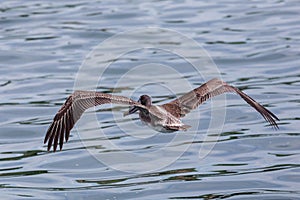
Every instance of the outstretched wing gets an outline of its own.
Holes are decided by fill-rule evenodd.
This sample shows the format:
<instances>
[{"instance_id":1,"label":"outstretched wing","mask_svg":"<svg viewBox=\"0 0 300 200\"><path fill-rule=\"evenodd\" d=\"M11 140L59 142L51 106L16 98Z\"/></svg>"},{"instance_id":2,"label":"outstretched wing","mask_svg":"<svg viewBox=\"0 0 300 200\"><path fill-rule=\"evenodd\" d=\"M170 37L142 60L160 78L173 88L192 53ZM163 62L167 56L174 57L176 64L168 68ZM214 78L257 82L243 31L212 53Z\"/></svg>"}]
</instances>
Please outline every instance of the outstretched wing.
<instances>
[{"instance_id":1,"label":"outstretched wing","mask_svg":"<svg viewBox=\"0 0 300 200\"><path fill-rule=\"evenodd\" d=\"M267 121L273 126L278 129L278 126L275 120L279 120L273 113L244 93L237 88L227 84L227 83L219 79L215 78L197 88L174 100L166 104L162 105L165 109L173 114L177 117L183 117L192 110L196 108L205 101L213 97L224 93L231 92L236 93L242 98L251 106L259 112L264 118Z\"/></svg>"},{"instance_id":2,"label":"outstretched wing","mask_svg":"<svg viewBox=\"0 0 300 200\"><path fill-rule=\"evenodd\" d=\"M48 142L48 152L51 148L53 143L53 150L56 151L59 142L60 150L61 150L63 146L64 138L67 143L70 133L70 131L86 109L96 106L104 104L112 103L130 105L134 105L138 107L144 108L144 106L137 102L133 100L126 97L108 94L98 92L86 91L76 91L70 95L55 116L52 123L48 129L44 140L44 144Z\"/></svg>"}]
</instances>

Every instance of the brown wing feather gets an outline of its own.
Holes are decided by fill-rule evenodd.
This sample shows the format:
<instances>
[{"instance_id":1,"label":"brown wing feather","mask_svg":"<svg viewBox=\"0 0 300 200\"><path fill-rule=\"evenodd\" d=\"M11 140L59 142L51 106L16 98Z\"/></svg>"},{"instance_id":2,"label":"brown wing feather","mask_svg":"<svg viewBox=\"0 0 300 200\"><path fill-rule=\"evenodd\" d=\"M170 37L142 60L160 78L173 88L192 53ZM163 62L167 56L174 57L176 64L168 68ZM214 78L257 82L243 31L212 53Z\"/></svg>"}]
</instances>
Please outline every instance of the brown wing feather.
<instances>
[{"instance_id":1,"label":"brown wing feather","mask_svg":"<svg viewBox=\"0 0 300 200\"><path fill-rule=\"evenodd\" d=\"M201 104L210 98L224 93L231 92L237 93L239 95L250 105L255 109L263 116L265 120L269 122L273 127L278 128L278 126L275 120L279 120L273 113L258 103L253 99L238 89L226 83L219 79L215 78L197 88L178 98L166 104L162 105L167 111L172 113L177 117L183 117L192 110L196 108Z\"/></svg>"},{"instance_id":2,"label":"brown wing feather","mask_svg":"<svg viewBox=\"0 0 300 200\"><path fill-rule=\"evenodd\" d=\"M70 95L55 116L51 124L48 129L44 139L44 143L48 143L48 152L51 148L53 143L53 150L56 151L59 142L60 150L62 150L64 137L66 142L69 140L70 131L86 109L96 106L109 103L113 103L129 105L134 105L145 109L145 107L139 103L130 99L126 97L96 92L88 91L76 91Z\"/></svg>"}]
</instances>

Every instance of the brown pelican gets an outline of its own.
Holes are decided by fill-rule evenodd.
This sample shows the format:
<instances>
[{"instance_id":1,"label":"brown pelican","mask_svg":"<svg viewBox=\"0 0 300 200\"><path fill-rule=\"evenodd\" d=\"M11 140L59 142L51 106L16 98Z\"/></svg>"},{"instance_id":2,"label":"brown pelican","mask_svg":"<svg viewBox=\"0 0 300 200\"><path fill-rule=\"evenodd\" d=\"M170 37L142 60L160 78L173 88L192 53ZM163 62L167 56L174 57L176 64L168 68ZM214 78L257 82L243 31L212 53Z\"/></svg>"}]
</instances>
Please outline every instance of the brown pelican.
<instances>
[{"instance_id":1,"label":"brown pelican","mask_svg":"<svg viewBox=\"0 0 300 200\"><path fill-rule=\"evenodd\" d=\"M124 116L134 113L138 111L139 113L140 120L156 130L162 132L172 132L181 130L186 131L190 126L182 123L180 119L192 110L196 108L205 101L213 97L224 93L231 92L236 93L261 114L265 120L269 122L274 128L278 129L278 126L275 120L279 120L274 114L250 97L238 89L217 78L214 78L199 87L168 103L161 105L153 105L151 99L148 95L143 95L136 101L126 97L91 91L76 91L68 97L66 101L55 116L45 136L44 143L48 143L48 152L53 144L53 149L55 152L59 143L60 151L63 146L64 138L66 142L69 140L70 131L86 109L99 105L112 103L129 105L130 107L128 112L124 113Z\"/></svg>"}]
</instances>

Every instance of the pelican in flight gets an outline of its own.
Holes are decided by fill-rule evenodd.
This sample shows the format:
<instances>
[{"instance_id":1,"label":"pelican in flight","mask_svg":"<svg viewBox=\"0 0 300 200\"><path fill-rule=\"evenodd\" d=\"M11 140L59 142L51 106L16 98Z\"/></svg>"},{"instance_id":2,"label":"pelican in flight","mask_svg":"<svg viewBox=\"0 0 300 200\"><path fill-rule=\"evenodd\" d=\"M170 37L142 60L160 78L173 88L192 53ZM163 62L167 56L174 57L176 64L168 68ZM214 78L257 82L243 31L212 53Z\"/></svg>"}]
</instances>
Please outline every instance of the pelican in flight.
<instances>
[{"instance_id":1,"label":"pelican in flight","mask_svg":"<svg viewBox=\"0 0 300 200\"><path fill-rule=\"evenodd\" d=\"M48 152L53 144L53 151L57 151L58 143L61 151L65 139L66 143L70 137L70 132L74 125L79 119L85 110L92 107L104 104L109 104L111 103L129 105L129 110L123 114L124 116L139 112L139 116L140 120L152 128L160 132L186 131L190 126L182 123L181 118L207 100L215 96L225 93L230 92L238 94L243 99L251 106L262 115L265 120L276 129L278 129L278 125L275 120L279 120L273 113L237 88L228 84L220 79L214 78L199 87L168 103L161 105L153 105L150 96L146 95L140 96L139 100L135 101L127 97L98 92L88 91L76 91L70 95L54 117L53 121L49 127L45 136L44 143L48 143Z\"/></svg>"}]
</instances>

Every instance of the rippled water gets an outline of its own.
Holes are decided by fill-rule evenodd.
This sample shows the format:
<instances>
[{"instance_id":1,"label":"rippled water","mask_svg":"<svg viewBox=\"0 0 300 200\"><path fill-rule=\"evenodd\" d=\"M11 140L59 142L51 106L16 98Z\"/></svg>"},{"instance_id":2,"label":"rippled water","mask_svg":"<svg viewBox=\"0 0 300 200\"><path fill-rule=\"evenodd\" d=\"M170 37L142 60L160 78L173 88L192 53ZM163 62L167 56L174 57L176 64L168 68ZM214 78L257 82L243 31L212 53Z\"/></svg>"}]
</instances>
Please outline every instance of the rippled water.
<instances>
[{"instance_id":1,"label":"rippled water","mask_svg":"<svg viewBox=\"0 0 300 200\"><path fill-rule=\"evenodd\" d=\"M1 199L176 199L300 199L300 157L299 118L300 68L299 63L300 31L300 3L294 0L278 1L233 1L203 2L187 1L105 1L101 2L79 1L7 1L1 3L0 30L0 91L1 95L0 106L0 175ZM226 121L220 136L215 140L215 135L205 135L211 114L210 101L200 107L200 125L191 131L168 134L157 133L140 124L135 116L123 118L121 113L128 108L117 106L100 107L95 109L99 124L88 123L73 130L70 140L61 151L55 153L47 152L43 140L45 132L54 115L67 96L72 93L80 66L91 50L106 39L121 32L146 27L160 27L175 31L195 40L207 50L220 70L222 79L238 87L274 112L280 119L280 130L274 130L252 109L236 96L228 95L226 106ZM156 103L163 103L174 97L174 93L163 86L167 84L180 88L181 82L171 73L163 73L160 67L130 76L121 87L116 87L116 82L126 72L134 67L153 62L179 70L182 77L195 87L203 83L203 77L189 68L190 64L172 53L153 49L133 51L114 61L98 83L97 90L123 95L131 95L135 99L142 93L147 93L153 96ZM193 136L184 143L177 142L175 150L187 147L182 155L168 165L160 168L159 161L155 169L136 173L119 170L95 159L85 147L80 139L81 134L89 137L88 148L97 150L95 154L111 156L111 161L138 170L143 163L132 167L132 158L115 159L114 154L115 149L105 146L105 142L113 143L120 149L139 155L158 151L179 135ZM204 145L216 144L206 158L198 158ZM186 124L198 123L199 115L193 113L186 118ZM118 124L130 129L132 122L141 129L131 128L132 134L123 134ZM109 53L114 54L120 47L126 48L123 43L109 48ZM149 72L154 83L140 88L142 80L149 80ZM168 44L173 38L160 38L160 42ZM97 135L101 129L105 133L105 138ZM159 154L164 161L169 155ZM92 110L87 112L87 116L96 113ZM194 52L186 46L185 51ZM104 64L112 61L100 60ZM181 48L182 43L174 44ZM175 90L179 94L185 91Z\"/></svg>"}]
</instances>

